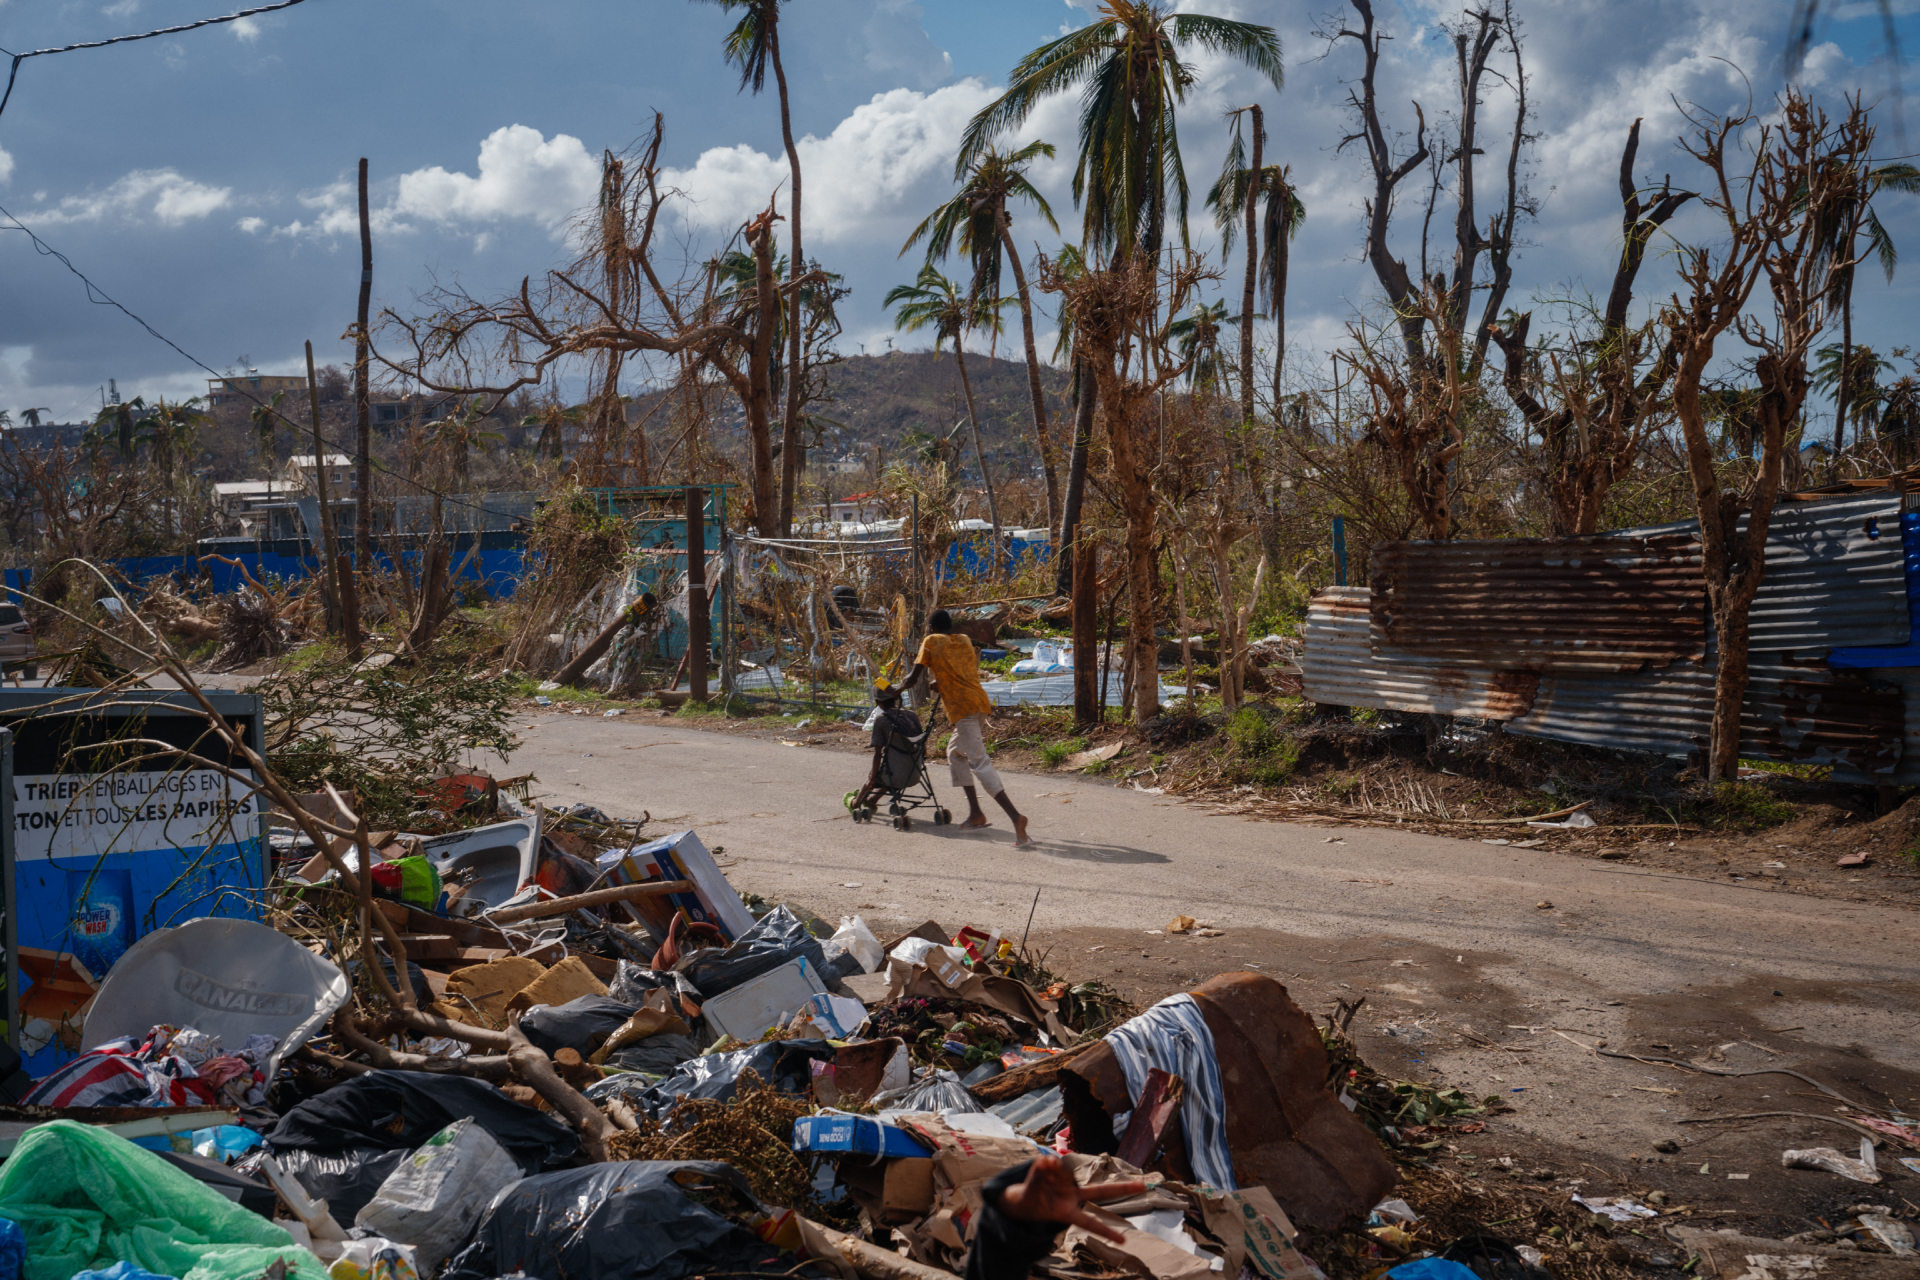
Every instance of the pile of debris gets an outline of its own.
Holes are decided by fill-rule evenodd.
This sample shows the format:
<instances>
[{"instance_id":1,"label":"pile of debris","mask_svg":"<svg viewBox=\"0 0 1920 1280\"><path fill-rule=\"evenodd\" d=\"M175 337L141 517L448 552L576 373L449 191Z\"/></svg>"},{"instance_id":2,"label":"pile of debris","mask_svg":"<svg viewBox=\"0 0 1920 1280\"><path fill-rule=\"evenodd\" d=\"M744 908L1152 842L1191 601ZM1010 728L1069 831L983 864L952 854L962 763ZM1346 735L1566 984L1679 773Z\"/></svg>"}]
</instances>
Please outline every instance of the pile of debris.
<instances>
[{"instance_id":1,"label":"pile of debris","mask_svg":"<svg viewBox=\"0 0 1920 1280\"><path fill-rule=\"evenodd\" d=\"M12 1097L0 1168L0 1252L24 1250L26 1280L62 1280L125 1263L114 1279L248 1280L261 1275L390 1280L743 1274L885 1278L1044 1274L1059 1277L1336 1277L1390 1274L1401 1280L1545 1276L1525 1253L1488 1238L1429 1240L1393 1190L1403 1161L1476 1104L1388 1082L1365 1068L1336 1018L1320 1029L1271 977L1229 972L1140 1012L1093 984L1069 985L993 929L935 924L883 941L856 915L832 927L781 904L750 910L694 831L652 840L594 810L548 812L450 778L446 803L496 804L508 819L440 836L366 833L318 852L284 839L275 924L210 918L147 934L112 968L87 1008L70 1062Z\"/></svg>"}]
</instances>

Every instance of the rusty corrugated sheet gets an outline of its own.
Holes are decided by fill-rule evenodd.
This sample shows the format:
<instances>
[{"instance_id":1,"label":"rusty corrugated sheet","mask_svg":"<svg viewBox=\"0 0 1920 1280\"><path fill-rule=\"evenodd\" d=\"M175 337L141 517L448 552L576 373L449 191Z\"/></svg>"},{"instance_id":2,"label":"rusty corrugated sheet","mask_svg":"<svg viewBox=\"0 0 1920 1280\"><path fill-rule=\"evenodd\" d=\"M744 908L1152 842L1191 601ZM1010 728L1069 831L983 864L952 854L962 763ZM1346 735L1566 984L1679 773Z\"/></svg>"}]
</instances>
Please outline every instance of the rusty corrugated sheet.
<instances>
[{"instance_id":1,"label":"rusty corrugated sheet","mask_svg":"<svg viewBox=\"0 0 1920 1280\"><path fill-rule=\"evenodd\" d=\"M1883 782L1903 758L1909 716L1901 698L1886 683L1857 677L1852 673L1829 673L1817 664L1791 666L1754 661L1742 712L1741 754L1748 758L1848 767ZM1544 677L1531 709L1508 724L1509 731L1598 746L1676 754L1706 749L1714 697L1715 666L1710 662L1675 664L1667 669L1631 674Z\"/></svg>"},{"instance_id":2,"label":"rusty corrugated sheet","mask_svg":"<svg viewBox=\"0 0 1920 1280\"><path fill-rule=\"evenodd\" d=\"M1531 704L1539 677L1533 673L1476 668L1392 650L1376 658L1370 639L1370 591L1366 588L1330 587L1317 594L1309 604L1302 668L1304 696L1318 703L1505 720L1524 713Z\"/></svg>"},{"instance_id":3,"label":"rusty corrugated sheet","mask_svg":"<svg viewBox=\"0 0 1920 1280\"><path fill-rule=\"evenodd\" d=\"M1372 643L1378 657L1391 647L1429 658L1538 671L1628 671L1704 657L1706 638L1706 608L1697 541L1685 531L1643 537L1612 535L1559 539L1393 543L1374 549L1372 557Z\"/></svg>"}]
</instances>

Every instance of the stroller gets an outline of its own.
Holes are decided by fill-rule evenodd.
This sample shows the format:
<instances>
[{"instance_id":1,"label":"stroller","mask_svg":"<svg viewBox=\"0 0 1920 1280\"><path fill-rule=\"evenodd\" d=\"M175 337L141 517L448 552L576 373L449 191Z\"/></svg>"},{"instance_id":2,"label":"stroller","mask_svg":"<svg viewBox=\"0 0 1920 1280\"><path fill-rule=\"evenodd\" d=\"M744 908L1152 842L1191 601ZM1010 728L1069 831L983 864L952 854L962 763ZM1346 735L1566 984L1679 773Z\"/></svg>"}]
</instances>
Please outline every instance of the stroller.
<instances>
[{"instance_id":1,"label":"stroller","mask_svg":"<svg viewBox=\"0 0 1920 1280\"><path fill-rule=\"evenodd\" d=\"M911 810L931 805L934 824L943 825L952 822L951 812L939 804L933 791L926 763L926 749L932 731L930 725L916 735L909 735L896 728L890 729L878 778L878 787L886 792L886 802L892 825L899 830L911 829ZM851 809L854 821L870 822L878 809L877 797L872 803Z\"/></svg>"}]
</instances>

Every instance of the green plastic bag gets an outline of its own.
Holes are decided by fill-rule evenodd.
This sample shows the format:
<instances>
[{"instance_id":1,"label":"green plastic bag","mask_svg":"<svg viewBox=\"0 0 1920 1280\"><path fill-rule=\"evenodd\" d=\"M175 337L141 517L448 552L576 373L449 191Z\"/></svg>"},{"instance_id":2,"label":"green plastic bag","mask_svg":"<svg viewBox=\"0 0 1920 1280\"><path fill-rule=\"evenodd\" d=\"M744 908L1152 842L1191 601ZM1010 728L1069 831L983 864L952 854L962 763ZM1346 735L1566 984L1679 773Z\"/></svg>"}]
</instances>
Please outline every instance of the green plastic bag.
<instances>
[{"instance_id":1,"label":"green plastic bag","mask_svg":"<svg viewBox=\"0 0 1920 1280\"><path fill-rule=\"evenodd\" d=\"M25 1233L27 1254L22 1280L67 1280L80 1271L104 1269L124 1259L154 1274L188 1280L256 1280L277 1257L297 1280L325 1280L326 1267L279 1226L239 1206L157 1156L116 1135L72 1121L57 1120L29 1130L0 1169L0 1217L16 1221Z\"/></svg>"}]
</instances>

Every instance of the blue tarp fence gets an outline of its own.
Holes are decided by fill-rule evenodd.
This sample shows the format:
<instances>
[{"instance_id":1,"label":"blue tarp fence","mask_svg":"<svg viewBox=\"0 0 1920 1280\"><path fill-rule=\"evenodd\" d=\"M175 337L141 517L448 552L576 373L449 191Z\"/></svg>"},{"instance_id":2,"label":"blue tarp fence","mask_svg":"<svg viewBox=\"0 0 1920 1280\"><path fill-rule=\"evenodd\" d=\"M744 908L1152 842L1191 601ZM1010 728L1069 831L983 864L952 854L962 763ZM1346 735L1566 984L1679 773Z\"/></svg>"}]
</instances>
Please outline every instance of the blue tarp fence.
<instances>
[{"instance_id":1,"label":"blue tarp fence","mask_svg":"<svg viewBox=\"0 0 1920 1280\"><path fill-rule=\"evenodd\" d=\"M321 559L304 539L270 541L221 541L200 544L199 557L181 555L122 558L109 563L134 589L144 589L159 579L171 577L182 582L198 579L204 572L219 593L233 592L245 583L241 571L233 565L199 558L215 554L239 562L252 577L264 582L269 575L285 580L301 579L321 571ZM454 536L451 540L450 569L459 581L479 581L493 597L511 596L524 571L527 552L523 534L498 532ZM19 592L31 589L32 569L14 568L4 570L8 599L19 601ZM422 551L418 546L400 550L399 561L415 577L420 573ZM383 570L394 570L394 557L386 547L374 550L375 563Z\"/></svg>"}]
</instances>

